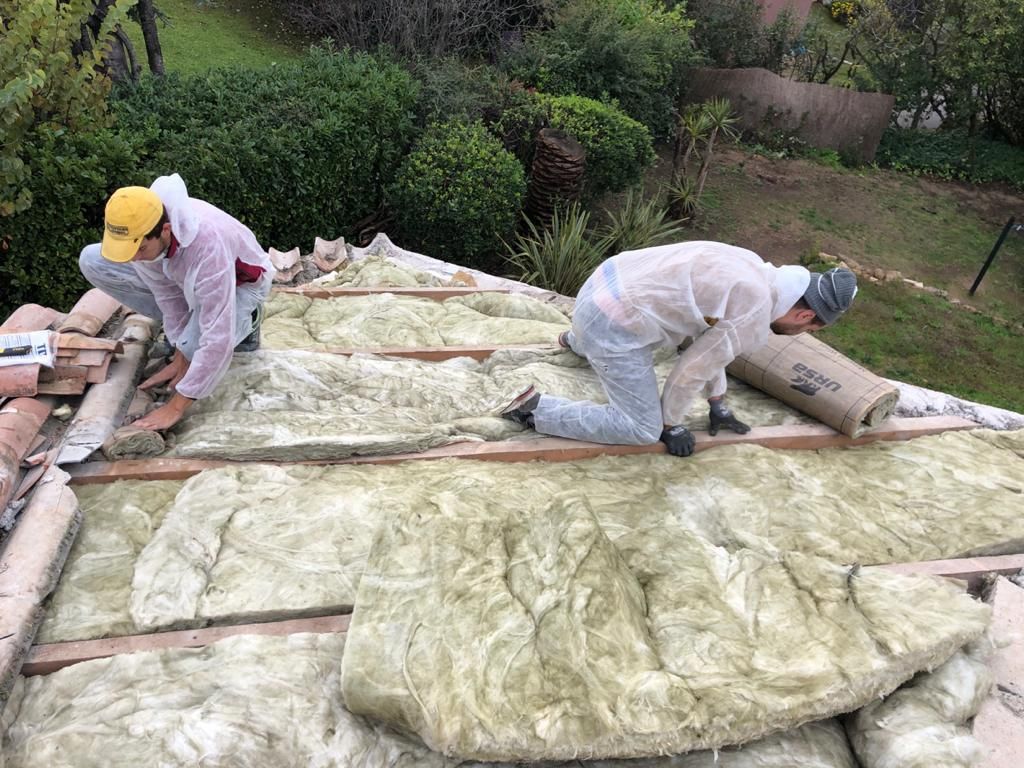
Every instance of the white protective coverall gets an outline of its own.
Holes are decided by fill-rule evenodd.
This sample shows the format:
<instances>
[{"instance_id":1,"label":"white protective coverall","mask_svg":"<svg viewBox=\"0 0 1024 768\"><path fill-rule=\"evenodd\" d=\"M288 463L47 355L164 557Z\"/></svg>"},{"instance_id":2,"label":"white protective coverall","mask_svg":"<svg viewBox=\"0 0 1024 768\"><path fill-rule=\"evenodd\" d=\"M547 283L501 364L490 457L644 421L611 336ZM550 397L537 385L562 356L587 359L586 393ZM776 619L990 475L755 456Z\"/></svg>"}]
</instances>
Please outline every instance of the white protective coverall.
<instances>
[{"instance_id":1,"label":"white protective coverall","mask_svg":"<svg viewBox=\"0 0 1024 768\"><path fill-rule=\"evenodd\" d=\"M99 243L87 246L80 255L80 268L89 282L136 311L162 321L168 341L190 361L189 369L175 389L188 398L199 399L210 395L230 365L234 347L252 331L252 312L269 294L275 269L253 233L239 221L205 201L190 198L180 174L157 178L149 188L159 196L168 214L172 233L178 244L174 254L154 262L112 263L101 256ZM236 261L264 270L255 282L236 281Z\"/></svg>"},{"instance_id":2,"label":"white protective coverall","mask_svg":"<svg viewBox=\"0 0 1024 768\"><path fill-rule=\"evenodd\" d=\"M749 250L715 242L695 241L624 252L607 260L588 278L578 295L568 340L573 351L587 359L601 380L610 403L603 405L542 395L533 413L535 428L540 433L609 444L649 444L658 441L664 425L680 425L698 391L706 398L721 396L727 390L725 367L739 354L754 350L768 341L771 322L782 316L802 297L810 282L810 272L801 266L774 267ZM694 342L682 352L659 395L652 353L660 347L675 348L691 337Z\"/></svg>"}]
</instances>

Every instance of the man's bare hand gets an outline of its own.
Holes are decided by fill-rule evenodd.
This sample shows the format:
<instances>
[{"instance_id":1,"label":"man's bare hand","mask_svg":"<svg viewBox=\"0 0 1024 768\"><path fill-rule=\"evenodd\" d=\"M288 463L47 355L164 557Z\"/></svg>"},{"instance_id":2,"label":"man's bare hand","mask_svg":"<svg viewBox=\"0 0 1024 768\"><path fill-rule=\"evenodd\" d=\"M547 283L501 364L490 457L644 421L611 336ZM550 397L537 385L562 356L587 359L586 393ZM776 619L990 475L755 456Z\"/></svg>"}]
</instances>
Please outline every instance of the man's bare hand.
<instances>
[{"instance_id":1,"label":"man's bare hand","mask_svg":"<svg viewBox=\"0 0 1024 768\"><path fill-rule=\"evenodd\" d=\"M147 390L158 386L162 384L167 383L169 387L173 389L187 373L189 366L189 361L180 351L176 350L174 356L169 364L139 385L140 389Z\"/></svg>"},{"instance_id":2,"label":"man's bare hand","mask_svg":"<svg viewBox=\"0 0 1024 768\"><path fill-rule=\"evenodd\" d=\"M179 394L175 394L168 402L133 422L133 426L153 431L163 431L175 425L182 417L193 401Z\"/></svg>"}]
</instances>

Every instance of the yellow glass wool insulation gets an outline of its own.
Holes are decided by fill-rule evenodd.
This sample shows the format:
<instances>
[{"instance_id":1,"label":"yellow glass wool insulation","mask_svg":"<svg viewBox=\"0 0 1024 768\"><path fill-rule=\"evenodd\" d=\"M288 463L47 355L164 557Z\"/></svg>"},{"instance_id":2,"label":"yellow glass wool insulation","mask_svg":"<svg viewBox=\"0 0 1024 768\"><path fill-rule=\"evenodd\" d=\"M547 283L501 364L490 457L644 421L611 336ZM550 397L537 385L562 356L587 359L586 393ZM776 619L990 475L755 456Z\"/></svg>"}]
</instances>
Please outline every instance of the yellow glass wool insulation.
<instances>
[{"instance_id":1,"label":"yellow glass wool insulation","mask_svg":"<svg viewBox=\"0 0 1024 768\"><path fill-rule=\"evenodd\" d=\"M442 301L391 294L312 299L296 294L273 294L266 304L266 317L262 329L264 346L269 349L308 349L342 348L346 349L419 348L454 346L494 346L518 344L555 344L559 333L570 328L569 318L559 310L540 300L519 294L475 293Z\"/></svg>"},{"instance_id":2,"label":"yellow glass wool insulation","mask_svg":"<svg viewBox=\"0 0 1024 768\"><path fill-rule=\"evenodd\" d=\"M259 460L302 460L418 451L463 440L499 440L520 435L531 440L538 435L495 415L510 399L533 383L540 391L573 398L606 401L601 385L585 361L570 352L552 351L503 350L482 361L460 358L437 363L364 354L344 356L302 351L281 351L239 355L213 395L197 402L174 430L169 455L184 457ZM754 425L801 423L809 420L768 396L738 383L730 393L730 403L739 417ZM686 421L693 429L707 427L707 404L697 402ZM662 379L672 367L671 358L658 365Z\"/></svg>"},{"instance_id":3,"label":"yellow glass wool insulation","mask_svg":"<svg viewBox=\"0 0 1024 768\"><path fill-rule=\"evenodd\" d=\"M416 734L436 752L468 759L523 761L663 755L740 743L858 707L889 692L918 671L944 662L957 648L984 632L990 610L954 585L937 580L843 567L800 553L767 555L744 549L729 552L672 523L627 532L612 543L584 496L571 490L554 495L529 515L478 505L457 492L434 498L430 505L391 511L378 528L358 591L342 664L342 689L347 709Z\"/></svg>"},{"instance_id":4,"label":"yellow glass wool insulation","mask_svg":"<svg viewBox=\"0 0 1024 768\"><path fill-rule=\"evenodd\" d=\"M251 768L258 765L285 768L516 768L508 764L461 762L430 751L417 741L345 710L341 697L339 677L344 635L294 635L287 638L250 636L226 639L204 649L145 652L78 664L45 677L19 678L7 709L0 716L0 766L7 768L137 768L148 764L170 768ZM637 761L600 761L591 768L856 768L840 726L833 720L809 724L735 749ZM571 768L575 763L539 763L534 768Z\"/></svg>"},{"instance_id":5,"label":"yellow glass wool insulation","mask_svg":"<svg viewBox=\"0 0 1024 768\"><path fill-rule=\"evenodd\" d=\"M131 482L77 488L86 519L41 631L48 642L141 632L146 627L192 626L231 617L272 618L352 604L373 531L390 510L414 510L455 494L477 507L536 515L547 499L568 488L584 495L612 542L632 532L678 525L729 551L745 548L765 553L793 551L822 556L838 563L904 562L1013 551L1024 541L1020 501L1024 480L1024 431L1001 433L979 430L843 450L773 451L753 446L722 447L684 460L666 456L604 457L580 462L507 464L452 460L385 466L288 467L246 466L207 471L185 482Z\"/></svg>"},{"instance_id":6,"label":"yellow glass wool insulation","mask_svg":"<svg viewBox=\"0 0 1024 768\"><path fill-rule=\"evenodd\" d=\"M862 768L973 768L982 755L981 748L970 733L969 721L976 715L992 684L992 675L986 664L989 648L984 640L962 650L933 672L923 672L884 700L873 702L845 718L846 730Z\"/></svg>"}]
</instances>

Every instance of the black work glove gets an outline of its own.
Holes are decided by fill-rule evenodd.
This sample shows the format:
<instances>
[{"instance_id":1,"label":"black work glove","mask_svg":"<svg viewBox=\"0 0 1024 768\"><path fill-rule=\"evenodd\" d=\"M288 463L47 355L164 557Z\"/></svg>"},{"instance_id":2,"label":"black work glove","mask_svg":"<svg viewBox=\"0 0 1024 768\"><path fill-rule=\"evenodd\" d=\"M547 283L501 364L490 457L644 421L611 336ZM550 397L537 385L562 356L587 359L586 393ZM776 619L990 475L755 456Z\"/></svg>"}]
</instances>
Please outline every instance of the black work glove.
<instances>
[{"instance_id":1,"label":"black work glove","mask_svg":"<svg viewBox=\"0 0 1024 768\"><path fill-rule=\"evenodd\" d=\"M695 440L692 434L685 426L677 425L663 430L660 439L667 447L669 453L676 456L684 457L689 456L693 453L695 445Z\"/></svg>"},{"instance_id":2,"label":"black work glove","mask_svg":"<svg viewBox=\"0 0 1024 768\"><path fill-rule=\"evenodd\" d=\"M745 434L750 431L750 427L736 419L732 412L725 404L723 399L709 400L710 411L709 416L710 423L709 428L709 434L713 436L717 434L720 428L726 428L738 434Z\"/></svg>"}]
</instances>

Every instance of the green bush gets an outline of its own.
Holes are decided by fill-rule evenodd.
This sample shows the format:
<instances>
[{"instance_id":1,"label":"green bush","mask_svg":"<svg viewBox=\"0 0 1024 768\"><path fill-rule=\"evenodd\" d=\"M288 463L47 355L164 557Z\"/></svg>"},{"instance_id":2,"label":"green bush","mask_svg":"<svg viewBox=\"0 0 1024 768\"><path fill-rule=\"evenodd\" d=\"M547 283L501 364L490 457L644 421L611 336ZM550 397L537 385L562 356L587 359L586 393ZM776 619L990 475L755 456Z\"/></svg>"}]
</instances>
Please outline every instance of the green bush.
<instances>
[{"instance_id":1,"label":"green bush","mask_svg":"<svg viewBox=\"0 0 1024 768\"><path fill-rule=\"evenodd\" d=\"M529 33L523 46L506 59L504 66L512 75L545 92L561 95L578 94L600 100L617 102L625 113L644 124L658 137L668 137L673 123L673 110L685 70L696 61L689 33L692 26L679 9L668 10L660 0L576 0L560 4L554 12L550 28Z\"/></svg>"},{"instance_id":2,"label":"green bush","mask_svg":"<svg viewBox=\"0 0 1024 768\"><path fill-rule=\"evenodd\" d=\"M585 196L591 200L606 192L619 191L638 182L646 169L653 164L655 157L651 135L647 128L612 106L582 96L553 96L538 93L533 100L534 106L516 110L508 110L501 123L511 122L540 107L549 126L568 132L586 149Z\"/></svg>"},{"instance_id":3,"label":"green bush","mask_svg":"<svg viewBox=\"0 0 1024 768\"><path fill-rule=\"evenodd\" d=\"M979 137L969 138L965 130L931 131L890 128L883 135L875 160L879 165L901 171L975 183L990 182L1004 182L1024 191L1024 149L999 141Z\"/></svg>"},{"instance_id":4,"label":"green bush","mask_svg":"<svg viewBox=\"0 0 1024 768\"><path fill-rule=\"evenodd\" d=\"M142 183L138 174L136 148L131 141L107 129L78 134L40 128L28 135L22 146L24 159L32 174L25 185L32 198L31 206L8 217L0 218L0 320L21 304L33 302L67 311L87 286L78 268L78 256L83 246L99 241L102 235L104 205L109 195L119 186Z\"/></svg>"},{"instance_id":5,"label":"green bush","mask_svg":"<svg viewBox=\"0 0 1024 768\"><path fill-rule=\"evenodd\" d=\"M389 194L390 206L395 218L397 237L402 246L419 250L429 255L487 271L501 264L502 241L511 235L518 219L526 184L523 167L481 123L450 122L432 125L413 151L404 160Z\"/></svg>"},{"instance_id":6,"label":"green bush","mask_svg":"<svg viewBox=\"0 0 1024 768\"><path fill-rule=\"evenodd\" d=\"M363 54L330 53L314 48L300 61L263 70L222 69L195 76L151 79L122 94L114 105L120 130L141 135L145 140L143 167L148 179L171 172L181 173L193 195L221 207L251 228L263 245L289 249L297 245L310 245L314 234L329 237L350 233L351 226L376 210L415 132L413 117L418 88L410 74L393 62Z\"/></svg>"}]
</instances>

